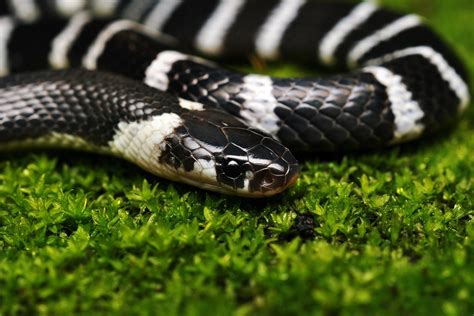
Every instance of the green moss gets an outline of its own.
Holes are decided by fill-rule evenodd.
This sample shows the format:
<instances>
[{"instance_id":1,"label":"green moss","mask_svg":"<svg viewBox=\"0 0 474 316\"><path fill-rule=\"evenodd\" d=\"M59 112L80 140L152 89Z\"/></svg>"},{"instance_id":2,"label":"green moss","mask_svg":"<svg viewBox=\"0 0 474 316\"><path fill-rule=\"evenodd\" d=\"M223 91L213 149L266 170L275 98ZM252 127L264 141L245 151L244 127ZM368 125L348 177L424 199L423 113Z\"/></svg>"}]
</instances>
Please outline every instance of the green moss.
<instances>
[{"instance_id":1,"label":"green moss","mask_svg":"<svg viewBox=\"0 0 474 316\"><path fill-rule=\"evenodd\" d=\"M262 201L248 201L205 192L186 186L157 179L126 163L111 158L71 153L44 152L11 154L0 159L0 315L14 313L28 314L109 313L116 311L150 314L307 314L430 314L471 315L474 310L474 114L472 107L456 128L447 136L390 149L331 160L309 159L305 162L301 178L295 187L279 197ZM470 74L474 78L474 42L472 23L474 13L471 0L447 1L392 1L385 2L404 10L418 12L429 17L430 23L452 43L468 63ZM291 66L275 69L278 74L293 74L299 71Z\"/></svg>"}]
</instances>

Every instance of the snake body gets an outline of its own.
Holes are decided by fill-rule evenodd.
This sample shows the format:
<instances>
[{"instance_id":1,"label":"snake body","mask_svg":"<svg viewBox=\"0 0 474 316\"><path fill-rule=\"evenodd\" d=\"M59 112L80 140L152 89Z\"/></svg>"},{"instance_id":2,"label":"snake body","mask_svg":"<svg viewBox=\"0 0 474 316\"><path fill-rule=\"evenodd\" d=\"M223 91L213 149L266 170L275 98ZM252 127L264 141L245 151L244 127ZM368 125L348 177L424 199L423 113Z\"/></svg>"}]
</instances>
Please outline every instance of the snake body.
<instances>
[{"instance_id":1,"label":"snake body","mask_svg":"<svg viewBox=\"0 0 474 316\"><path fill-rule=\"evenodd\" d=\"M298 173L297 161L290 151L308 153L357 150L397 144L439 131L456 120L469 103L468 80L464 67L453 51L416 15L404 15L380 8L370 2L355 4L344 2L300 0L144 0L140 1L56 0L10 0L0 6L0 71L5 76L0 80L0 147L5 149L28 146L72 147L110 153L128 159L154 174L219 192L248 196L266 196L281 192L295 181ZM261 75L232 72L188 52L223 60L233 60L248 56L269 60L283 59L308 64L312 63L352 71L323 78L277 78Z\"/></svg>"}]
</instances>

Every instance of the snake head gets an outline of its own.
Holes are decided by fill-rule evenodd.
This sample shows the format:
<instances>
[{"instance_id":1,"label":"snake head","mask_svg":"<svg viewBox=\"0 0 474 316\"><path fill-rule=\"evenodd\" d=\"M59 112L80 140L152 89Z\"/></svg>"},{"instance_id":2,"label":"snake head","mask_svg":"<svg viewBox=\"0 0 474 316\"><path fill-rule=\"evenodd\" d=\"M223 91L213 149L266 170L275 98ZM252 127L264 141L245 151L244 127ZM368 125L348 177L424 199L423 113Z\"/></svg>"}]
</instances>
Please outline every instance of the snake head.
<instances>
[{"instance_id":1,"label":"snake head","mask_svg":"<svg viewBox=\"0 0 474 316\"><path fill-rule=\"evenodd\" d=\"M159 162L173 168L178 175L180 181L207 189L223 193L249 197L262 197L274 195L284 190L295 182L299 171L298 162L289 150L270 136L257 130L250 128L237 119L222 111L210 109L205 109L198 111L185 111L180 116L181 122L167 138L160 152Z\"/></svg>"}]
</instances>

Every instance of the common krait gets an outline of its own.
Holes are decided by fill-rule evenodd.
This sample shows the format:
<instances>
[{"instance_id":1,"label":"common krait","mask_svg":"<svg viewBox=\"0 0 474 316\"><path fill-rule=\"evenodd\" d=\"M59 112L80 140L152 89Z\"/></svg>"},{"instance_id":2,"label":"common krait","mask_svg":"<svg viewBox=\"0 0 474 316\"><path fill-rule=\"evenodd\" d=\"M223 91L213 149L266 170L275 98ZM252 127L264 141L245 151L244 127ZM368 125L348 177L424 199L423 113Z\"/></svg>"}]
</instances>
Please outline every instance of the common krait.
<instances>
[{"instance_id":1,"label":"common krait","mask_svg":"<svg viewBox=\"0 0 474 316\"><path fill-rule=\"evenodd\" d=\"M2 148L37 146L71 147L111 153L123 157L160 176L221 192L249 196L265 196L280 192L295 181L298 171L297 161L287 148L278 143L277 139L294 152L350 151L396 144L438 131L454 121L469 103L466 71L453 52L415 15L402 15L379 8L371 2L352 4L342 2L301 0L164 0L158 1L12 0L2 3L3 16L0 20L0 71L3 75L27 71L31 73L6 76L0 80L0 140ZM184 54L190 51L217 58L235 59L254 55L267 60L282 59L298 62L356 69L350 73L322 78L271 78L266 76L231 72L199 58ZM88 70L30 72L48 68L81 68Z\"/></svg>"}]
</instances>

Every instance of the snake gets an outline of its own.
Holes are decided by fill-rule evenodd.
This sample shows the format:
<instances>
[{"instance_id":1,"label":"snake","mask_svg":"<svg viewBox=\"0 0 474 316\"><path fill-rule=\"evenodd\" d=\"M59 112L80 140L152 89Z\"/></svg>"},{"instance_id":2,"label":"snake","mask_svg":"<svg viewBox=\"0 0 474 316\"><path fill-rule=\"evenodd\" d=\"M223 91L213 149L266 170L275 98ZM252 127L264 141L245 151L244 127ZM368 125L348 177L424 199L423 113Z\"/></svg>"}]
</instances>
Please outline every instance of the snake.
<instances>
[{"instance_id":1,"label":"snake","mask_svg":"<svg viewBox=\"0 0 474 316\"><path fill-rule=\"evenodd\" d=\"M221 193L246 197L267 197L280 193L295 183L300 171L297 155L356 151L387 147L438 133L457 121L470 102L468 74L456 52L437 35L422 17L414 14L404 14L380 7L372 1L364 2L297 0L6 0L0 5L0 151L28 148L66 148L108 154L123 158L160 177ZM337 73L320 76L285 78L237 71L221 66L251 59L260 63L284 61L298 64L310 69L329 69Z\"/></svg>"}]
</instances>

